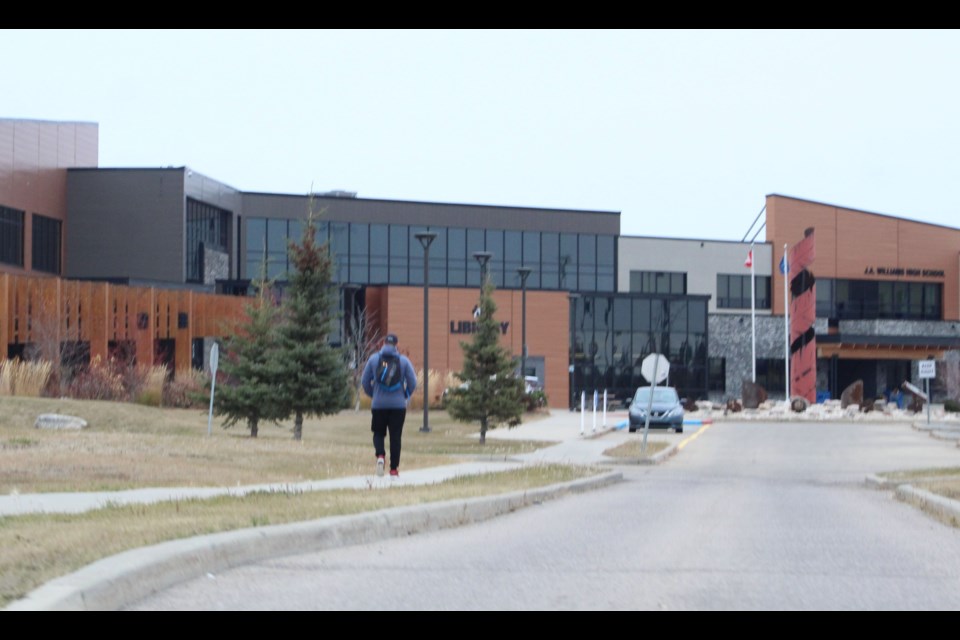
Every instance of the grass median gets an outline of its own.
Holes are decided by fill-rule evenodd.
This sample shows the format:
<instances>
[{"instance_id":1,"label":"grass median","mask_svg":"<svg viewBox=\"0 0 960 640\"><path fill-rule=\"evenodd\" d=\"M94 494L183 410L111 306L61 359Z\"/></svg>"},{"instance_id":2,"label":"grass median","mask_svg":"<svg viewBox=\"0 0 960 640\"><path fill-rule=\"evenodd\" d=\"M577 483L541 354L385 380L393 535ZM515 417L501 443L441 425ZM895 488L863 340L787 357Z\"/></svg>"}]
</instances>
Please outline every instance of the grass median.
<instances>
[{"instance_id":1,"label":"grass median","mask_svg":"<svg viewBox=\"0 0 960 640\"><path fill-rule=\"evenodd\" d=\"M302 441L292 440L292 425L262 425L256 439L238 425L224 430L215 419L210 435L205 411L164 409L121 403L4 397L0 399L0 494L76 491L109 491L162 486L197 487L299 482L373 473L374 460L368 412L349 412L305 421ZM287 523L433 501L490 495L563 482L600 473L599 468L544 464L424 486L402 486L381 490L335 490L308 492L256 493L243 496L105 508L83 514L0 517L0 608L46 582L121 551L174 539L243 528ZM419 433L420 417L409 413L404 433L401 471L453 463L467 459L503 459L553 443L489 439L485 445L478 444L478 426L455 423L442 411L431 412L431 433ZM64 413L86 419L90 427L80 431L53 431L34 429L34 421L40 413Z\"/></svg>"}]
</instances>

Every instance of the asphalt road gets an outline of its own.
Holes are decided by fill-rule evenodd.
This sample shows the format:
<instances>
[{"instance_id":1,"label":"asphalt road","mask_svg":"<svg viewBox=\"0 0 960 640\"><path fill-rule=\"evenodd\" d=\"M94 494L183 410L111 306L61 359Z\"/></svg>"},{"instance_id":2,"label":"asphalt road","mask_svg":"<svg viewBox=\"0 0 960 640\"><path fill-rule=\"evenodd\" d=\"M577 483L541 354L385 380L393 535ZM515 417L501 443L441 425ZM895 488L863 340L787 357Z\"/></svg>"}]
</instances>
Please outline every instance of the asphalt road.
<instances>
[{"instance_id":1,"label":"asphalt road","mask_svg":"<svg viewBox=\"0 0 960 640\"><path fill-rule=\"evenodd\" d=\"M543 503L476 525L352 547L274 559L187 582L141 601L134 610L960 610L960 532L893 498L892 493L867 487L865 475L894 469L960 465L960 448L900 424L718 423L662 465L621 467L626 481L607 488Z\"/></svg>"}]
</instances>

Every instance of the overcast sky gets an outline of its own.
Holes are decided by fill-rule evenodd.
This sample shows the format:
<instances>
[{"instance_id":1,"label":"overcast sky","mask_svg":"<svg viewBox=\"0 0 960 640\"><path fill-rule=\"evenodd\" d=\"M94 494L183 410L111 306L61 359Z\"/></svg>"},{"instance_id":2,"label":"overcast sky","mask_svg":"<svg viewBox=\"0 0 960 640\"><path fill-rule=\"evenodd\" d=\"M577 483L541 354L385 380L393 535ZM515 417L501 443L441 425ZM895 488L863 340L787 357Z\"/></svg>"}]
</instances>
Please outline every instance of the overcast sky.
<instances>
[{"instance_id":1,"label":"overcast sky","mask_svg":"<svg viewBox=\"0 0 960 640\"><path fill-rule=\"evenodd\" d=\"M186 166L241 190L297 194L342 189L366 198L619 211L623 235L742 240L771 192L960 228L956 183L960 171L960 31L34 31L0 30L0 117L98 122L101 167Z\"/></svg>"}]
</instances>

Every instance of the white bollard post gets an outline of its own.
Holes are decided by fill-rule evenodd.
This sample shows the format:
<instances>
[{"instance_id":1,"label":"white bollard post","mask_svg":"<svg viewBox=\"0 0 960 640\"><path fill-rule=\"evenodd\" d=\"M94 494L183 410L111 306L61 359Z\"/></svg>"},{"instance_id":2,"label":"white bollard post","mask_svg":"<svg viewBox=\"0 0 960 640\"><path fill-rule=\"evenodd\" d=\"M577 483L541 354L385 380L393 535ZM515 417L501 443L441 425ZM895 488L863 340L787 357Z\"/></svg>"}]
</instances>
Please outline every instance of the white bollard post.
<instances>
[{"instance_id":1,"label":"white bollard post","mask_svg":"<svg viewBox=\"0 0 960 640\"><path fill-rule=\"evenodd\" d=\"M581 415L580 428L580 432L581 436L584 435L585 429L585 391L581 391L581 400L580 411Z\"/></svg>"},{"instance_id":2,"label":"white bollard post","mask_svg":"<svg viewBox=\"0 0 960 640\"><path fill-rule=\"evenodd\" d=\"M605 388L603 396L603 421L602 425L604 429L607 427L607 406L608 402L607 395L607 391Z\"/></svg>"},{"instance_id":3,"label":"white bollard post","mask_svg":"<svg viewBox=\"0 0 960 640\"><path fill-rule=\"evenodd\" d=\"M593 396L593 405L592 428L592 433L596 433L597 414L598 396L598 392L599 391L595 390Z\"/></svg>"}]
</instances>

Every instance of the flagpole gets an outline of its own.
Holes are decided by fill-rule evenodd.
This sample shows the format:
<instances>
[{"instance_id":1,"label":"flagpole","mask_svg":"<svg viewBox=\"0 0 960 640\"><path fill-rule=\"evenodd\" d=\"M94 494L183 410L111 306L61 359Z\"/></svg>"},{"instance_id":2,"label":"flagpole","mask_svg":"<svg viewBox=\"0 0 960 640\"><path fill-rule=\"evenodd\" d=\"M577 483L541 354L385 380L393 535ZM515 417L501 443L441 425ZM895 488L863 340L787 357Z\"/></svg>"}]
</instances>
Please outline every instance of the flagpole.
<instances>
[{"instance_id":1,"label":"flagpole","mask_svg":"<svg viewBox=\"0 0 960 640\"><path fill-rule=\"evenodd\" d=\"M753 243L751 243L750 257L751 279L751 315L752 337L752 382L756 384L756 338L755 315L755 272L753 250Z\"/></svg>"},{"instance_id":2,"label":"flagpole","mask_svg":"<svg viewBox=\"0 0 960 640\"><path fill-rule=\"evenodd\" d=\"M785 388L786 400L790 402L790 341L789 318L789 298L788 291L789 269L789 262L787 256L787 244L784 244L784 251L781 263L781 271L784 281L784 315L785 337Z\"/></svg>"}]
</instances>

